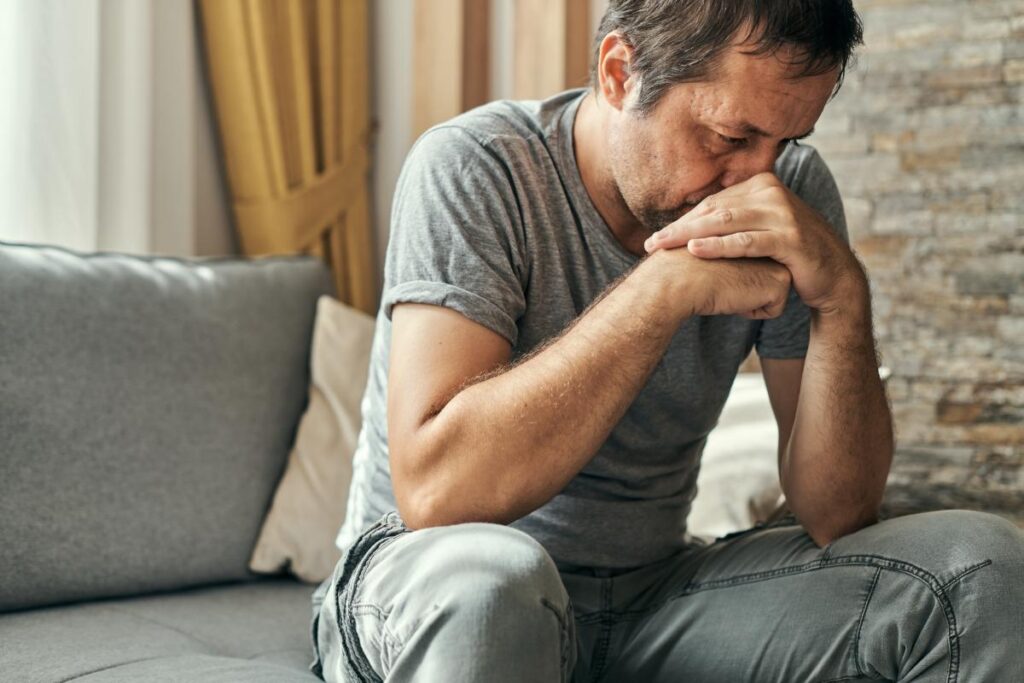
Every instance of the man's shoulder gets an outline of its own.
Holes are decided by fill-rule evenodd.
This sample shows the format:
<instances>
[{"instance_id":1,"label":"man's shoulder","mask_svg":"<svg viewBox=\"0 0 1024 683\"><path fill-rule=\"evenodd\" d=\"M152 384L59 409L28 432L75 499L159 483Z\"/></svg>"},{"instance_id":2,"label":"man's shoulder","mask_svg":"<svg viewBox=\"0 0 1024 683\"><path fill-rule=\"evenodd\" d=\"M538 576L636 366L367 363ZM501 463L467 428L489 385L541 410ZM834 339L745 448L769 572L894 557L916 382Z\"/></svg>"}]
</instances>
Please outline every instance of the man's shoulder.
<instances>
[{"instance_id":1,"label":"man's shoulder","mask_svg":"<svg viewBox=\"0 0 1024 683\"><path fill-rule=\"evenodd\" d=\"M828 170L823 159L814 146L805 143L795 144L790 143L776 161L774 171L781 181L796 193L800 185L807 176L821 173Z\"/></svg>"},{"instance_id":2,"label":"man's shoulder","mask_svg":"<svg viewBox=\"0 0 1024 683\"><path fill-rule=\"evenodd\" d=\"M476 147L502 151L526 148L536 145L547 146L551 138L558 134L558 126L561 112L578 95L578 91L566 91L544 100L496 100L476 107L431 127L421 135L416 144L420 145L429 139L431 144L448 146L450 152L465 153Z\"/></svg>"}]
</instances>

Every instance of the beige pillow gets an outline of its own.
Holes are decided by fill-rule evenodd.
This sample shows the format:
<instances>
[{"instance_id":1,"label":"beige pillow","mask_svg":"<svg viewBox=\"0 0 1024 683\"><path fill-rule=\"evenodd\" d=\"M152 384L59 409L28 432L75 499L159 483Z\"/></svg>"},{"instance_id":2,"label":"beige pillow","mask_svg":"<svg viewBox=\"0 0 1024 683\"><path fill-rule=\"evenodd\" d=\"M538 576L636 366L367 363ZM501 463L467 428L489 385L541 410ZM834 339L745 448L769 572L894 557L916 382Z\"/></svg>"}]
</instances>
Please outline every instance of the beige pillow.
<instances>
[{"instance_id":1,"label":"beige pillow","mask_svg":"<svg viewBox=\"0 0 1024 683\"><path fill-rule=\"evenodd\" d=\"M250 570L260 573L278 573L287 567L298 579L318 584L331 573L341 554L333 542L345 515L352 470L351 462L361 425L360 403L366 385L370 353L374 330L374 318L323 295L318 301L311 351L311 383L308 406L301 420L286 469L276 491L249 564Z\"/></svg>"}]
</instances>

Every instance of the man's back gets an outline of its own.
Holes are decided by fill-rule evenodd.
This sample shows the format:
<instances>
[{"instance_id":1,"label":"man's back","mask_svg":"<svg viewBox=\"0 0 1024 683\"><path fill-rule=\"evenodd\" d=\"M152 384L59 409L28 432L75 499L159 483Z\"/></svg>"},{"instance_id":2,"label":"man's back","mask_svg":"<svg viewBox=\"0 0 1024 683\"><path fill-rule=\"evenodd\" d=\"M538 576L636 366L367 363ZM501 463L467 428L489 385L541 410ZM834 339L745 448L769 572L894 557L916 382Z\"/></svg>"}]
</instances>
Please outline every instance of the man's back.
<instances>
[{"instance_id":1,"label":"man's back","mask_svg":"<svg viewBox=\"0 0 1024 683\"><path fill-rule=\"evenodd\" d=\"M511 344L513 361L564 330L605 288L641 260L620 244L596 211L584 188L573 153L572 123L584 91L568 91L542 102L494 102L425 132L410 153L396 189L382 301L363 411L364 426L357 449L348 513L337 542L342 549L367 526L396 505L388 467L387 410L388 351L391 345L391 309L396 303L413 302L446 306L503 336ZM756 341L763 357L802 357L807 344L807 310L793 298L782 317L761 323L736 316L693 317L680 327L658 367L602 447L566 488L542 507L511 524L540 541L560 566L631 567L659 560L686 544L685 521L694 494L701 449L719 414L738 367ZM828 172L812 147L791 146L780 158L775 169L780 178L845 234L842 208Z\"/></svg>"}]
</instances>

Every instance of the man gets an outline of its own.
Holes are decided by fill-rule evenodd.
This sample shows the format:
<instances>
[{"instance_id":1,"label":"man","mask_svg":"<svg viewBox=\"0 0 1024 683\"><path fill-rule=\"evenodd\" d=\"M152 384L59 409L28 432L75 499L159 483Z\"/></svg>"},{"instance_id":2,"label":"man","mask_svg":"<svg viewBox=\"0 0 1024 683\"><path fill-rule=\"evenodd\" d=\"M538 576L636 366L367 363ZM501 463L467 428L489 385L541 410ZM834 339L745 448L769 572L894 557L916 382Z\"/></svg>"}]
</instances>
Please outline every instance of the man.
<instances>
[{"instance_id":1,"label":"man","mask_svg":"<svg viewBox=\"0 0 1024 683\"><path fill-rule=\"evenodd\" d=\"M869 678L904 681L1024 681L1019 634L1024 631L1024 533L994 515L950 510L878 522L877 512L892 455L891 417L877 371L866 276L847 244L841 199L826 165L813 149L794 142L811 132L862 34L849 0L761 3L742 0L613 0L597 34L591 88L528 103L494 102L429 130L410 151L396 190L382 301L347 518L337 541L346 554L313 597L314 672L328 680L449 681L830 681ZM701 453L739 366L753 346L759 355L779 429L779 471L792 516L705 543L685 532Z\"/></svg>"}]
</instances>

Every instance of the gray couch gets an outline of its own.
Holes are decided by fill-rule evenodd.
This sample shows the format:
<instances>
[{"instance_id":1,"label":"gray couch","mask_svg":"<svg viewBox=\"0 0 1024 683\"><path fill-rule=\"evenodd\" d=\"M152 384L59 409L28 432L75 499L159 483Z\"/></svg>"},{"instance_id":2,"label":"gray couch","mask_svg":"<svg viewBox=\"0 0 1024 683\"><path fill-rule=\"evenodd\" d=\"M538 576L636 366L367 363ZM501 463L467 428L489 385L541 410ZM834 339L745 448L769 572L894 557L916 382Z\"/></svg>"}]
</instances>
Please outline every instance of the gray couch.
<instances>
[{"instance_id":1,"label":"gray couch","mask_svg":"<svg viewBox=\"0 0 1024 683\"><path fill-rule=\"evenodd\" d=\"M309 625L311 587L288 577L256 577L246 566L307 401L309 348L317 297L332 290L328 273L318 261L305 257L188 260L108 254L81 254L58 248L0 242L0 681L312 681Z\"/></svg>"}]
</instances>

